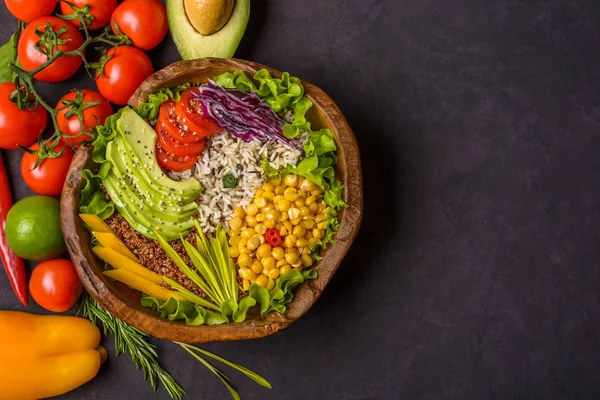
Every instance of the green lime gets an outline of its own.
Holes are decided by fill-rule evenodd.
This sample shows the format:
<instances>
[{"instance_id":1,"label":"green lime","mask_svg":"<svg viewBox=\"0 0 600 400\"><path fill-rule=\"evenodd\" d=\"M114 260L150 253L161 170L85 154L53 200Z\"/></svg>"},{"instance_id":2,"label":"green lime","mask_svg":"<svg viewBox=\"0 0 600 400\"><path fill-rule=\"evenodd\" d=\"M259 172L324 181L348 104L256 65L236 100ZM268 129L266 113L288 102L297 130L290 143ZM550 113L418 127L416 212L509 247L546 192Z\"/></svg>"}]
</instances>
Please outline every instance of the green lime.
<instances>
[{"instance_id":1,"label":"green lime","mask_svg":"<svg viewBox=\"0 0 600 400\"><path fill-rule=\"evenodd\" d=\"M56 257L66 250L62 232L60 214L60 202L54 198L46 196L31 196L18 201L8 212L6 223L6 235L9 246L17 255L27 260L42 261Z\"/></svg>"}]
</instances>

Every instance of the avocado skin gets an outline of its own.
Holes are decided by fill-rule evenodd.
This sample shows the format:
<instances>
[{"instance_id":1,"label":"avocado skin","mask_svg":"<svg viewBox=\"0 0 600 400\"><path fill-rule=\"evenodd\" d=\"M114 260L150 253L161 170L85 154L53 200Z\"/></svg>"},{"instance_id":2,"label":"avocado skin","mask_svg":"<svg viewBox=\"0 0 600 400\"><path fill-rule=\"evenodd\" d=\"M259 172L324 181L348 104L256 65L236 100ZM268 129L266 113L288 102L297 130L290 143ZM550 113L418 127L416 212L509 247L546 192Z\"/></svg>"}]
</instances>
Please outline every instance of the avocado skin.
<instances>
[{"instance_id":1,"label":"avocado skin","mask_svg":"<svg viewBox=\"0 0 600 400\"><path fill-rule=\"evenodd\" d=\"M198 181L192 178L185 181L174 181L165 176L158 164L154 151L157 133L131 109L125 109L117 123L117 131L115 139L107 144L106 153L106 162L110 164L110 170L102 182L119 212L136 231L155 240L155 232L168 241L177 239L186 234L194 225L193 217L200 213L195 201L199 196L203 188Z\"/></svg>"},{"instance_id":2,"label":"avocado skin","mask_svg":"<svg viewBox=\"0 0 600 400\"><path fill-rule=\"evenodd\" d=\"M244 34L249 19L250 5L250 0L235 0L235 4L231 16L225 25L218 31L210 35L205 36L199 33L193 26L189 20L185 11L184 0L167 0L166 5L170 30L178 50L182 58L186 60L207 57L230 58L233 56Z\"/></svg>"}]
</instances>

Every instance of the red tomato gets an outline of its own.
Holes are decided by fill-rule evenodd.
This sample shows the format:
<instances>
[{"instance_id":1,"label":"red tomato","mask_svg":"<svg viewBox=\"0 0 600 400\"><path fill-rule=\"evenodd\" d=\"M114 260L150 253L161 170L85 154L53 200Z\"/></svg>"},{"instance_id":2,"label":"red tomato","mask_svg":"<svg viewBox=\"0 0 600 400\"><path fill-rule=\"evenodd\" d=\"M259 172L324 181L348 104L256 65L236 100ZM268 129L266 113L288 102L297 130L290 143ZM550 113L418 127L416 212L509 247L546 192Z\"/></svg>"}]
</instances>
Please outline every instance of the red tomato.
<instances>
[{"instance_id":1,"label":"red tomato","mask_svg":"<svg viewBox=\"0 0 600 400\"><path fill-rule=\"evenodd\" d=\"M131 46L118 46L120 47L108 49L107 57L111 57L106 63L102 71L98 71L96 82L98 89L103 96L112 102L119 105L125 105L133 94L144 80L155 71L154 70L150 59L143 51Z\"/></svg>"},{"instance_id":2,"label":"red tomato","mask_svg":"<svg viewBox=\"0 0 600 400\"><path fill-rule=\"evenodd\" d=\"M23 22L29 22L40 17L51 15L56 7L56 0L5 0L5 3L8 9L14 17Z\"/></svg>"},{"instance_id":3,"label":"red tomato","mask_svg":"<svg viewBox=\"0 0 600 400\"><path fill-rule=\"evenodd\" d=\"M179 101L176 105L175 112L179 119L185 121L189 129L204 136L209 136L214 135L222 131L222 128L211 118L203 116L204 114L201 103L195 98L194 93L197 93L199 89L195 88L190 88L183 92Z\"/></svg>"},{"instance_id":4,"label":"red tomato","mask_svg":"<svg viewBox=\"0 0 600 400\"><path fill-rule=\"evenodd\" d=\"M32 297L40 306L50 311L57 312L63 312L68 310L74 306L82 292L83 288L73 264L70 260L60 259L54 259L42 263L35 267L32 272L29 284L29 289Z\"/></svg>"},{"instance_id":5,"label":"red tomato","mask_svg":"<svg viewBox=\"0 0 600 400\"><path fill-rule=\"evenodd\" d=\"M18 58L25 70L30 71L35 69L46 62L48 58L45 54L36 49L36 44L40 41L40 37L34 32L37 30L44 32L46 31L46 23L50 23L51 28L55 32L64 28L67 30L59 36L59 39L66 42L58 46L60 50L65 52L78 49L84 41L81 35L75 26L68 22L56 17L49 16L39 18L28 24L22 33L18 45ZM69 56L59 58L34 76L38 80L46 82L59 82L67 79L73 75L78 70L82 63L82 58L78 56ZM46 44L42 43L41 47L46 48Z\"/></svg>"},{"instance_id":6,"label":"red tomato","mask_svg":"<svg viewBox=\"0 0 600 400\"><path fill-rule=\"evenodd\" d=\"M167 152L177 156L191 156L198 157L204 149L205 139L201 140L198 144L184 144L176 141L168 134L162 131L158 134L158 142L162 148Z\"/></svg>"},{"instance_id":7,"label":"red tomato","mask_svg":"<svg viewBox=\"0 0 600 400\"><path fill-rule=\"evenodd\" d=\"M206 135L202 132L191 131L178 120L174 112L175 106L173 101L169 100L161 105L159 113L159 122L160 126L164 132L169 134L172 138L181 143L190 144L200 143Z\"/></svg>"},{"instance_id":8,"label":"red tomato","mask_svg":"<svg viewBox=\"0 0 600 400\"><path fill-rule=\"evenodd\" d=\"M112 16L111 23L112 32L118 35L118 31L128 36L136 47L145 50L149 50L157 46L163 39L168 31L168 23L166 9L158 0L126 0L117 7Z\"/></svg>"},{"instance_id":9,"label":"red tomato","mask_svg":"<svg viewBox=\"0 0 600 400\"><path fill-rule=\"evenodd\" d=\"M60 196L62 192L63 186L72 160L74 155L73 151L62 143L59 143L54 150L57 153L64 148L63 154L56 158L46 158L37 168L33 169L39 158L35 155L25 152L21 161L21 171L23 179L28 187L37 194L49 196ZM37 143L29 148L36 151L40 149Z\"/></svg>"},{"instance_id":10,"label":"red tomato","mask_svg":"<svg viewBox=\"0 0 600 400\"><path fill-rule=\"evenodd\" d=\"M91 90L83 89L81 91L82 95L81 99L76 99L77 95L77 90L72 91L65 95L57 104L56 109L65 108L65 101L70 105L69 109L64 109L58 112L57 119L60 130L67 135L73 137L69 139L62 137L61 140L65 143L75 147L79 142L92 138L88 135L84 135L76 136L81 132L91 132L93 128L99 125L103 125L107 117L113 114L112 109L109 103L100 93ZM83 118L81 122L75 113L67 118L66 115L70 111L81 111ZM84 108L83 103L95 102L97 101L104 101L102 103Z\"/></svg>"},{"instance_id":11,"label":"red tomato","mask_svg":"<svg viewBox=\"0 0 600 400\"><path fill-rule=\"evenodd\" d=\"M70 3L79 8L83 8L87 5L91 6L89 13L94 19L92 25L87 27L91 30L97 29L107 25L110 20L111 16L117 5L117 0L69 0L68 2L62 1L60 3L62 14L67 15L73 14L75 10L67 3ZM82 27L78 19L74 19L69 21L79 28Z\"/></svg>"},{"instance_id":12,"label":"red tomato","mask_svg":"<svg viewBox=\"0 0 600 400\"><path fill-rule=\"evenodd\" d=\"M27 146L36 141L39 135L45 128L47 121L48 115L45 109L39 104L34 110L23 109L19 110L17 104L12 102L9 97L11 93L17 90L13 82L0 83L0 148L7 149L18 149L20 144L22 146Z\"/></svg>"},{"instance_id":13,"label":"red tomato","mask_svg":"<svg viewBox=\"0 0 600 400\"><path fill-rule=\"evenodd\" d=\"M156 150L157 152L157 160L160 165L165 168L172 171L179 172L187 170L193 167L199 157L187 156L182 157L173 155L167 152L160 147L158 144Z\"/></svg>"}]
</instances>

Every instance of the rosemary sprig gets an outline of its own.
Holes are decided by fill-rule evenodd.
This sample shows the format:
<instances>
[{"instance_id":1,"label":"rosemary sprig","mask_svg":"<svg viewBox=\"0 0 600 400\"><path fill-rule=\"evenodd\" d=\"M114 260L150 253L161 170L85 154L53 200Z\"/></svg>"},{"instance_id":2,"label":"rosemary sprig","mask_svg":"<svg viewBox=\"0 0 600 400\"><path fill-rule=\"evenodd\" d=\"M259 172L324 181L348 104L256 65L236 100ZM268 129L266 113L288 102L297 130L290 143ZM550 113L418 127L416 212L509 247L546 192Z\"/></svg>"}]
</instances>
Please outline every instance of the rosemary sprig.
<instances>
[{"instance_id":1,"label":"rosemary sprig","mask_svg":"<svg viewBox=\"0 0 600 400\"><path fill-rule=\"evenodd\" d=\"M157 382L160 382L165 388L171 398L177 400L182 400L186 394L185 390L178 384L170 374L159 365L155 346L147 341L148 335L120 320L109 313L103 308L85 291L81 298L78 313L89 320L96 325L99 320L102 324L103 329L105 336L109 333L114 336L116 356L126 352L130 354L132 360L138 369L142 369L144 375L144 379L147 379L155 392L157 388Z\"/></svg>"}]
</instances>

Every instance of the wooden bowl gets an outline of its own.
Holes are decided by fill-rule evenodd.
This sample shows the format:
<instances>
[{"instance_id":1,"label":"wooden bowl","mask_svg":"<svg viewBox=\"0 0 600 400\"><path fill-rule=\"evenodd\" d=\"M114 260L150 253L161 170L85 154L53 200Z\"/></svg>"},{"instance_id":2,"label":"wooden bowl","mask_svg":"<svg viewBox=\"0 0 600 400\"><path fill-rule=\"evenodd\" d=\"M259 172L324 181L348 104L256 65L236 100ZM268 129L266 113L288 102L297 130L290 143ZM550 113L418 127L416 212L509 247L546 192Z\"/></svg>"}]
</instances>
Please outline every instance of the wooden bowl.
<instances>
[{"instance_id":1,"label":"wooden bowl","mask_svg":"<svg viewBox=\"0 0 600 400\"><path fill-rule=\"evenodd\" d=\"M285 328L304 314L320 296L342 261L358 232L362 217L362 188L361 165L358 146L354 135L342 113L333 101L324 91L309 83L303 81L307 96L315 105L307 116L314 129L326 127L331 129L338 144L338 159L337 174L346 186L344 198L350 207L341 211L339 216L341 223L336 242L327 251L324 258L316 267L319 273L317 279L303 283L296 290L293 302L289 304L285 313L272 312L243 322L214 326L188 326L183 322L175 322L160 318L157 312L144 308L140 303L141 294L120 283L111 280L102 274L104 264L91 251L90 234L78 216L80 193L82 186L82 170L98 168L91 159L92 147L88 145L78 149L71 165L63 191L61 203L62 226L69 253L86 290L107 310L116 317L157 338L189 343L202 343L257 338L268 336ZM281 77L281 73L257 63L233 59L206 58L197 60L177 62L155 73L143 83L129 101L129 105L134 107L147 100L148 95L162 87L172 87L187 82L206 83L208 79L226 71L242 70L251 75L263 68L267 68L273 76Z\"/></svg>"}]
</instances>

